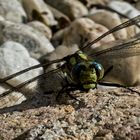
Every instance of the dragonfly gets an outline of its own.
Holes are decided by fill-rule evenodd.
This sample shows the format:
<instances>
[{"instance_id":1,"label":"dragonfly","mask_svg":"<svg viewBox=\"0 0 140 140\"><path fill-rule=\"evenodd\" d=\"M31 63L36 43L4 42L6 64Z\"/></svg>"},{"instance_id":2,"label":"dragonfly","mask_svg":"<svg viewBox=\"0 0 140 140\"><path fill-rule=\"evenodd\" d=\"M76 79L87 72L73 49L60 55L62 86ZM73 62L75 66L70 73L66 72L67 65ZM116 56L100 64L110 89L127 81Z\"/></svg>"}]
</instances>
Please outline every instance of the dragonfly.
<instances>
[{"instance_id":1,"label":"dragonfly","mask_svg":"<svg viewBox=\"0 0 140 140\"><path fill-rule=\"evenodd\" d=\"M104 49L98 52L88 55L87 56L84 52L83 54L84 48L85 49L96 43L108 35L115 32L127 27L137 24L140 22L140 15L138 16L133 18L117 26L106 32L96 39L90 42L83 46L77 51L74 53L70 55L68 55L60 59L53 60L49 62L41 64L35 65L20 71L13 74L4 78L0 79L0 84L6 84L9 88L10 89L0 95L0 98L2 98L14 91L20 91L20 89L36 80L43 78L41 77L46 77L51 74L56 73L61 70L65 76L65 79L67 83L59 92L58 90L58 96L62 93L67 92L68 95L73 98L77 100L75 97L70 94L70 92L78 89L86 91L97 88L97 85L113 86L126 88L132 92L136 92L136 93L140 94L138 91L135 91L127 86L115 83L102 82L102 81L107 74L112 70L114 66L111 66L105 71L102 65L103 64L98 63L95 58L99 56L102 56L111 53L113 57L113 55L116 51L121 52L116 55L118 57L122 56L123 57L127 57L140 55L140 45L139 47L140 41L140 37L138 36L132 38L128 40L121 44L114 46L110 48ZM47 72L39 75L20 84L16 86L14 86L10 85L7 81L28 71L41 67L48 67L52 65L53 64L57 64L61 62L63 62L63 64L58 67ZM126 51L130 53L125 54ZM134 51L129 51L130 49Z\"/></svg>"}]
</instances>

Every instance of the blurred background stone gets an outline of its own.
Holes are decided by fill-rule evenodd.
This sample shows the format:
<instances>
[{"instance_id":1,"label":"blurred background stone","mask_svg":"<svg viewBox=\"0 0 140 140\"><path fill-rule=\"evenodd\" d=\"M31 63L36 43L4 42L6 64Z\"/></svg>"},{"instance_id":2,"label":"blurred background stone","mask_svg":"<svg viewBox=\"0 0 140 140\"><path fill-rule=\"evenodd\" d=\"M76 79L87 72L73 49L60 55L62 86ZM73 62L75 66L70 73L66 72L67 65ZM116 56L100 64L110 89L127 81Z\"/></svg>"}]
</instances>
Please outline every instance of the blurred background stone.
<instances>
[{"instance_id":1,"label":"blurred background stone","mask_svg":"<svg viewBox=\"0 0 140 140\"><path fill-rule=\"evenodd\" d=\"M22 24L14 23L6 21L0 21L0 33L1 39L0 37L0 42L2 42L2 43L8 40L15 41L20 43L25 46L28 50L32 57L37 58L38 58L43 55L44 55L49 52L53 51L54 49L52 45L49 41L45 36L45 35L40 32L37 30L36 30L30 26Z\"/></svg>"},{"instance_id":2,"label":"blurred background stone","mask_svg":"<svg viewBox=\"0 0 140 140\"><path fill-rule=\"evenodd\" d=\"M73 20L80 17L88 14L88 10L87 9L82 3L77 0L70 0L72 1L66 0L56 0L58 1L54 0L45 0L46 3L59 10L63 13L67 15L71 20Z\"/></svg>"},{"instance_id":3,"label":"blurred background stone","mask_svg":"<svg viewBox=\"0 0 140 140\"><path fill-rule=\"evenodd\" d=\"M28 25L29 25L37 30L43 34L50 40L52 37L52 33L51 29L47 26L46 26L42 23L38 21L31 21L33 22L29 22Z\"/></svg>"},{"instance_id":4,"label":"blurred background stone","mask_svg":"<svg viewBox=\"0 0 140 140\"><path fill-rule=\"evenodd\" d=\"M27 21L27 16L22 6L18 1L19 0L14 0L10 1L6 0L0 0L0 15L2 16L7 20L18 23L25 22Z\"/></svg>"},{"instance_id":5,"label":"blurred background stone","mask_svg":"<svg viewBox=\"0 0 140 140\"><path fill-rule=\"evenodd\" d=\"M138 15L140 15L140 11L135 8L130 4L126 2L112 1L109 3L109 7L110 7L116 10L117 11L118 11L123 14L129 17L130 18L132 18Z\"/></svg>"},{"instance_id":6,"label":"blurred background stone","mask_svg":"<svg viewBox=\"0 0 140 140\"><path fill-rule=\"evenodd\" d=\"M24 69L25 69L34 65L36 65L40 63L36 60L30 57L28 52L25 48L25 47L18 43L11 41L7 41L9 42L6 42L2 45L0 47L0 67L1 67L0 71L0 75L1 79L12 74ZM42 73L42 68L38 68L38 69L33 70L25 73L12 79L7 81L7 82L13 86L17 86L17 85L26 81ZM8 104L9 106L14 104L13 101L14 100L15 102L19 100L20 100L21 103L21 99L20 98L22 94L14 93L13 94L9 94L9 97L5 99L1 99L0 102L1 102L0 107L4 107L8 106L6 105ZM36 81L28 85L21 90L20 91L26 91L26 95L24 95L30 97L31 95L31 93L35 93L38 91L35 91L38 84L38 82ZM6 101L8 98L12 100L10 101ZM5 102L4 106L3 105L4 101ZM7 89L9 88L7 87L6 87ZM10 103L11 101L11 105Z\"/></svg>"},{"instance_id":7,"label":"blurred background stone","mask_svg":"<svg viewBox=\"0 0 140 140\"><path fill-rule=\"evenodd\" d=\"M29 0L31 1L27 0L23 0L22 3L23 1L23 5L25 9L25 12L26 10L28 16L30 20L36 20L36 19L40 21L41 21L48 26L52 26L57 24L56 20L55 20L53 15L49 8L44 2L43 0Z\"/></svg>"}]
</instances>

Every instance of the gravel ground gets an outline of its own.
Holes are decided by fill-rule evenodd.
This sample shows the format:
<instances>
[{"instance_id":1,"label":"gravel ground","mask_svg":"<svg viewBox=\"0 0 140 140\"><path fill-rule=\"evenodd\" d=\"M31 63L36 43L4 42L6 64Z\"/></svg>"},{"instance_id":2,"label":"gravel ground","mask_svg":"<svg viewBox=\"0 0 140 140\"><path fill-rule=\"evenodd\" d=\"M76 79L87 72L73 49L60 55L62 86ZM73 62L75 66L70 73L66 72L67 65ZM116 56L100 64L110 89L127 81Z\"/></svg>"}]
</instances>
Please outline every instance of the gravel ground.
<instances>
[{"instance_id":1,"label":"gravel ground","mask_svg":"<svg viewBox=\"0 0 140 140\"><path fill-rule=\"evenodd\" d=\"M53 95L43 95L39 97L34 98L13 108L11 107L0 110L1 115L0 116L1 127L0 130L0 139L8 140L13 138L17 139L25 139L30 140L34 139L43 140L64 140L68 139L75 140L81 139L86 140L93 140L91 139L100 140L139 140L140 134L140 96L136 93L132 93L125 89L114 88L108 89L104 88L104 89L91 90L90 92L86 93L75 92L74 95L75 96L82 101L80 102L72 99L65 95L62 95L57 102L53 100ZM48 105L46 104L46 100L50 100L51 103ZM136 90L139 90L138 86Z\"/></svg>"}]
</instances>

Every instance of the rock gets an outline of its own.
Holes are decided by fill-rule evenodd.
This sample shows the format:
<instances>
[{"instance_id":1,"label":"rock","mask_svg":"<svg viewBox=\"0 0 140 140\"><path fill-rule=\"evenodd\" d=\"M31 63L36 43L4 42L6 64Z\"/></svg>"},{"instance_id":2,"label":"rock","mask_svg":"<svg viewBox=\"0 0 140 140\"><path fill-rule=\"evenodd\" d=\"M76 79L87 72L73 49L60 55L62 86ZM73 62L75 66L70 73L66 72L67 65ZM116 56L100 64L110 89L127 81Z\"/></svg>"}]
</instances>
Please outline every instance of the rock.
<instances>
[{"instance_id":1,"label":"rock","mask_svg":"<svg viewBox=\"0 0 140 140\"><path fill-rule=\"evenodd\" d=\"M30 57L28 51L20 44L15 42L9 41L0 46L0 52L1 60L0 58L1 64L0 77L3 78L5 77L21 70L37 64L39 64L38 61ZM21 76L12 80L7 81L14 86L17 84L19 84L25 80L29 79L33 76L34 76L38 75L41 71L40 67L39 69L34 70L31 72L27 72L24 76L24 74Z\"/></svg>"},{"instance_id":2,"label":"rock","mask_svg":"<svg viewBox=\"0 0 140 140\"><path fill-rule=\"evenodd\" d=\"M0 77L3 78L7 77L8 76L31 66L36 65L40 63L36 60L30 57L28 51L20 44L15 42L9 41L0 46L0 68L1 66L0 73ZM13 86L16 86L42 73L42 68L38 68L25 73L12 79L7 81L7 82ZM24 92L26 88L26 93L28 97L30 97L30 93L36 90L37 85L37 81L34 82L23 88ZM13 102L12 99L15 101L16 101L17 97L21 96L21 94L13 93L12 96L8 97L6 100L9 98L11 101L7 103L10 104L10 102ZM15 95L16 95L16 97L12 97ZM4 98L3 100L2 104L4 102ZM35 93L38 91L34 92Z\"/></svg>"},{"instance_id":3,"label":"rock","mask_svg":"<svg viewBox=\"0 0 140 140\"><path fill-rule=\"evenodd\" d=\"M52 33L51 29L47 26L46 26L42 23L38 21L31 21L33 22L29 22L28 25L34 28L43 34L50 40L52 37Z\"/></svg>"},{"instance_id":4,"label":"rock","mask_svg":"<svg viewBox=\"0 0 140 140\"><path fill-rule=\"evenodd\" d=\"M135 5L136 9L138 9L140 12L140 1L137 1Z\"/></svg>"},{"instance_id":5,"label":"rock","mask_svg":"<svg viewBox=\"0 0 140 140\"><path fill-rule=\"evenodd\" d=\"M8 116L9 113L1 115L0 118L1 124L1 128L0 132L3 137L8 139L10 137L17 139L36 139L41 140L39 139L45 140L52 139L65 140L70 138L75 140L80 139L87 140L92 140L93 138L98 140L103 139L109 140L116 139L139 139L139 117L140 99L139 95L135 94L131 94L129 91L116 89L106 90L101 90L97 89L88 93L77 93L79 98L84 100L86 105L80 104L76 104L75 102L67 104L62 104L60 105L56 104L52 104L52 105L21 111L23 112L14 112ZM62 100L68 103L68 101L64 97ZM11 128L10 132L6 129ZM22 128L25 130L20 130ZM4 129L6 131L1 131Z\"/></svg>"},{"instance_id":6,"label":"rock","mask_svg":"<svg viewBox=\"0 0 140 140\"><path fill-rule=\"evenodd\" d=\"M17 1L19 0L11 0L13 1L5 0L0 0L0 15L1 15L7 20L18 23L25 22L27 20L27 16L20 2Z\"/></svg>"},{"instance_id":7,"label":"rock","mask_svg":"<svg viewBox=\"0 0 140 140\"><path fill-rule=\"evenodd\" d=\"M80 1L85 5L88 7L92 7L92 5L97 4L105 5L110 1L108 0L78 0Z\"/></svg>"},{"instance_id":8,"label":"rock","mask_svg":"<svg viewBox=\"0 0 140 140\"><path fill-rule=\"evenodd\" d=\"M45 2L49 5L50 5L55 8L59 10L66 15L72 20L73 20L80 17L88 14L88 11L84 5L80 2L76 0L70 0L72 1L66 0L56 0L58 1L54 0L45 0Z\"/></svg>"},{"instance_id":9,"label":"rock","mask_svg":"<svg viewBox=\"0 0 140 140\"><path fill-rule=\"evenodd\" d=\"M0 21L3 20L5 20L1 15L0 17Z\"/></svg>"},{"instance_id":10,"label":"rock","mask_svg":"<svg viewBox=\"0 0 140 140\"><path fill-rule=\"evenodd\" d=\"M18 92L13 92L11 93L5 97L4 98L0 98L0 109L3 108L12 106L17 105L21 103L26 100L26 98L22 93ZM0 94L8 90L8 87L6 88L0 86Z\"/></svg>"},{"instance_id":11,"label":"rock","mask_svg":"<svg viewBox=\"0 0 140 140\"><path fill-rule=\"evenodd\" d=\"M49 8L52 12L55 18L58 22L58 26L57 24L56 27L57 29L61 29L66 27L70 24L70 20L69 17L64 14L58 10L49 5L48 6Z\"/></svg>"},{"instance_id":12,"label":"rock","mask_svg":"<svg viewBox=\"0 0 140 140\"><path fill-rule=\"evenodd\" d=\"M56 32L53 36L51 40L52 40L52 43L55 48L62 44L62 43L64 39L64 37L65 31L66 33L68 28L63 28L65 29L62 29Z\"/></svg>"},{"instance_id":13,"label":"rock","mask_svg":"<svg viewBox=\"0 0 140 140\"><path fill-rule=\"evenodd\" d=\"M130 18L132 18L136 16L140 15L140 11L139 11L131 5L130 4L126 2L116 1L111 1L108 5L108 6L117 11L129 17Z\"/></svg>"},{"instance_id":14,"label":"rock","mask_svg":"<svg viewBox=\"0 0 140 140\"><path fill-rule=\"evenodd\" d=\"M10 40L18 42L25 46L28 50L31 56L37 58L38 58L43 55L44 55L49 52L53 51L54 49L52 45L49 41L44 35L33 28L27 25L21 24L17 24L6 21L0 21L0 33L1 39L0 37L0 42L4 42L8 40Z\"/></svg>"},{"instance_id":15,"label":"rock","mask_svg":"<svg viewBox=\"0 0 140 140\"><path fill-rule=\"evenodd\" d=\"M26 11L29 18L29 19L34 20L38 20L42 22L48 26L53 26L57 24L56 20L55 20L53 15L49 8L48 7L43 0L29 0L31 1L27 0L23 0L23 5L25 9L25 11Z\"/></svg>"},{"instance_id":16,"label":"rock","mask_svg":"<svg viewBox=\"0 0 140 140\"><path fill-rule=\"evenodd\" d=\"M58 39L58 37L60 41L61 39L62 45L69 47L75 47L76 44L79 47L83 46L85 43L93 41L95 39L107 31L109 30L105 27L99 24L98 24L87 18L80 18L76 20L69 26L69 27L65 29L61 32L62 31L58 32L61 34L55 36L55 34L53 40L54 42L55 40L54 38ZM109 42L114 40L114 37L111 35L110 35L106 37L99 42L93 45L96 46L100 46L98 45L102 44L106 42ZM90 50L88 47L88 51Z\"/></svg>"},{"instance_id":17,"label":"rock","mask_svg":"<svg viewBox=\"0 0 140 140\"><path fill-rule=\"evenodd\" d=\"M90 14L88 16L89 18L93 20L93 21L102 25L103 25L109 29L111 29L116 26L122 23L122 22L119 16L115 13L110 12L105 10L91 10ZM126 39L127 37L127 33L126 29L123 29L118 32L113 33L113 34L116 40L117 39Z\"/></svg>"}]
</instances>

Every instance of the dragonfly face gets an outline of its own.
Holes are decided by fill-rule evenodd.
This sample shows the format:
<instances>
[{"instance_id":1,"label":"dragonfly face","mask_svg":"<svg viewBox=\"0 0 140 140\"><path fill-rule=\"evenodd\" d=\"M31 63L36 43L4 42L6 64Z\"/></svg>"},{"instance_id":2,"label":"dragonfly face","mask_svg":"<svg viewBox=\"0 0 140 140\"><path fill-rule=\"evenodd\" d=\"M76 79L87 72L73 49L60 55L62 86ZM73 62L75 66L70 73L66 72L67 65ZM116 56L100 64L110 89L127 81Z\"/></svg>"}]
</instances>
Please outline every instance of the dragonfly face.
<instances>
[{"instance_id":1,"label":"dragonfly face","mask_svg":"<svg viewBox=\"0 0 140 140\"><path fill-rule=\"evenodd\" d=\"M66 62L63 70L66 74L68 76L68 80L75 84L80 86L83 89L92 89L96 88L98 81L102 79L104 75L104 70L101 64L98 63L93 60L94 61L89 60L85 54L80 51L76 53L69 58L68 58L67 62Z\"/></svg>"}]
</instances>

